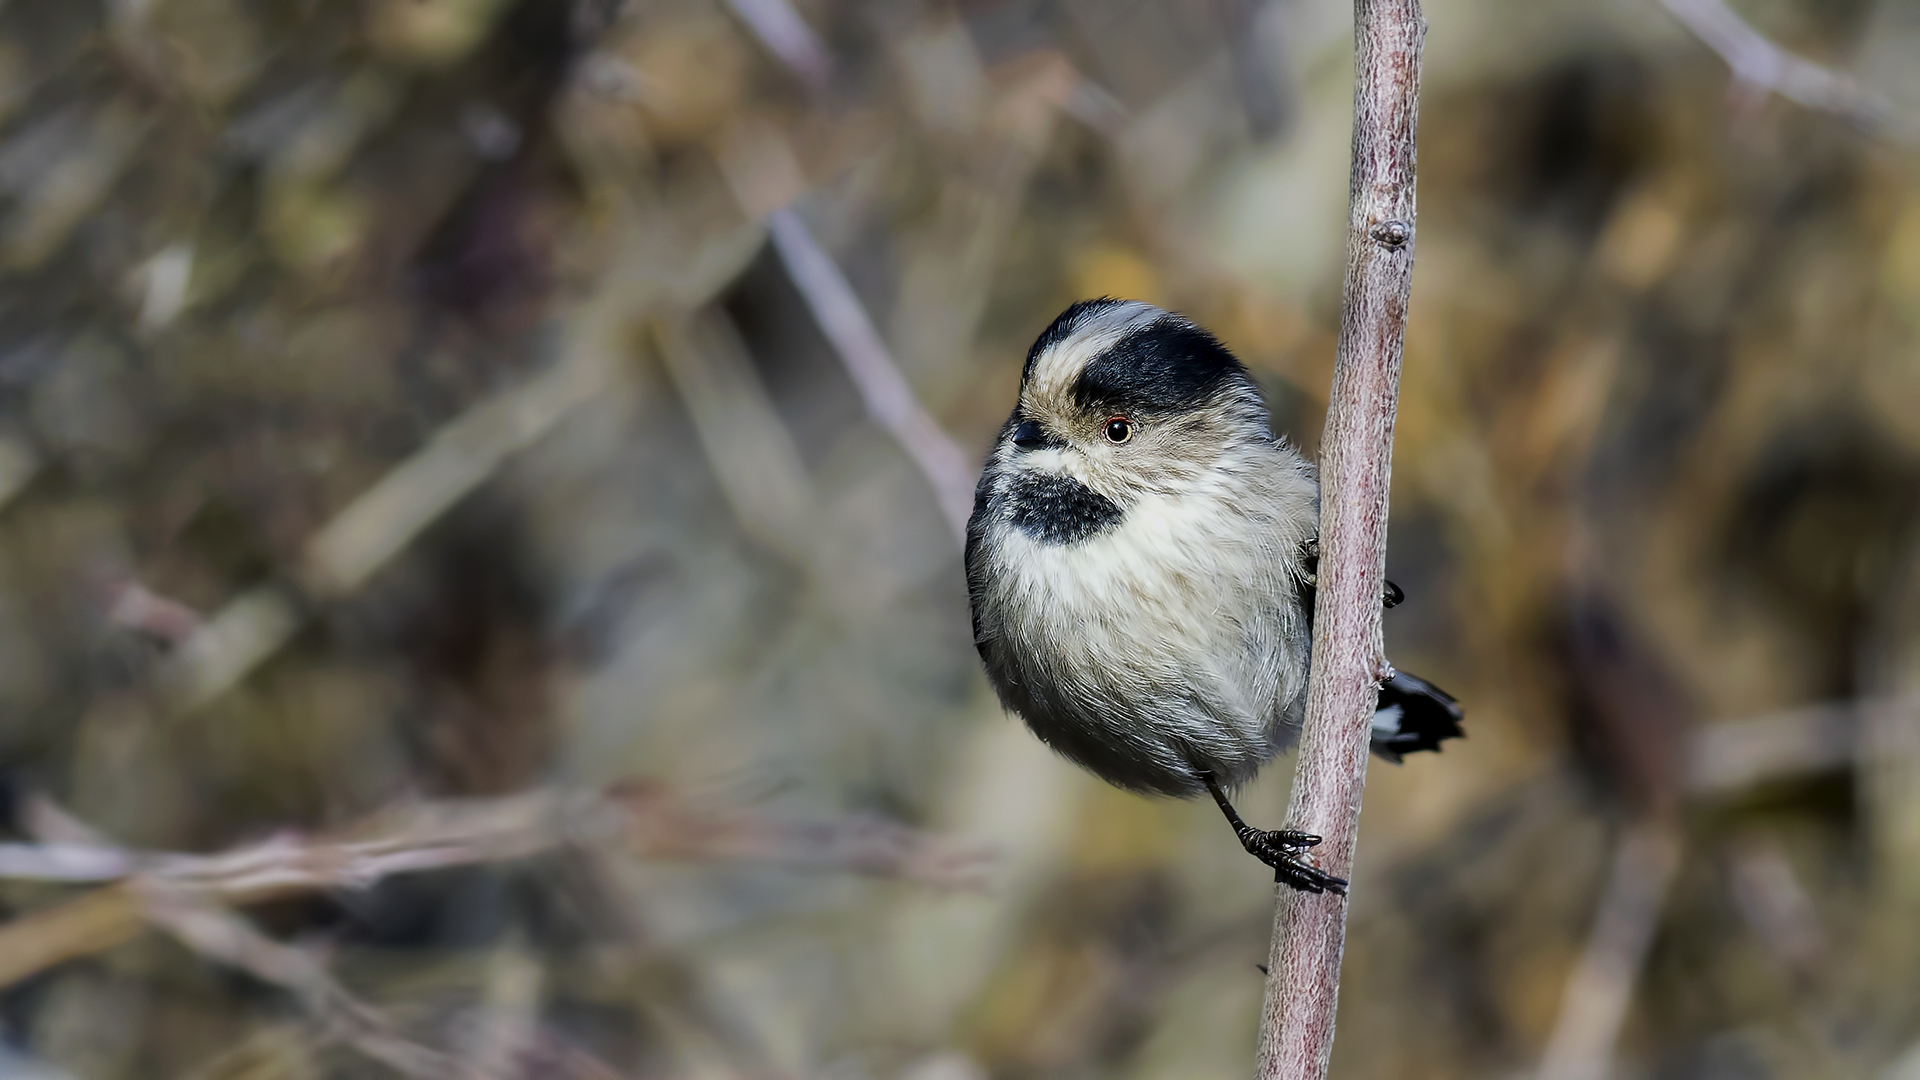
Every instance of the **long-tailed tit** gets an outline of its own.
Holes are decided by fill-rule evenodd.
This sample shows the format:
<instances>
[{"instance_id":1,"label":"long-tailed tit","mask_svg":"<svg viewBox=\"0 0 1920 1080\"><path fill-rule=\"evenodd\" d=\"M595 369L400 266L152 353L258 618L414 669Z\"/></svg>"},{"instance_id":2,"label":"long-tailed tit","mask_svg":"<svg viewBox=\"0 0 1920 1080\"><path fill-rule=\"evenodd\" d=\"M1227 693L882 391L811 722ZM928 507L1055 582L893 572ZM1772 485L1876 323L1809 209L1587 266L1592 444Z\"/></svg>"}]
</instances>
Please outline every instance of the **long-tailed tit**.
<instances>
[{"instance_id":1,"label":"long-tailed tit","mask_svg":"<svg viewBox=\"0 0 1920 1080\"><path fill-rule=\"evenodd\" d=\"M1182 797L1211 792L1246 849L1298 890L1345 892L1346 882L1313 866L1304 853L1320 839L1294 830L1255 830L1239 819L1223 789L1247 781L1297 737L1306 697L1318 531L1318 485L1312 465L1271 431L1266 404L1241 363L1208 332L1185 318L1141 302L1104 299L1073 304L1042 333L1027 356L1017 405L999 435L978 486L966 552L975 641L1000 700L1058 752L1124 789ZM1381 686L1372 734L1373 752L1392 760L1461 735L1461 711L1452 698L1417 677L1399 672Z\"/></svg>"}]
</instances>

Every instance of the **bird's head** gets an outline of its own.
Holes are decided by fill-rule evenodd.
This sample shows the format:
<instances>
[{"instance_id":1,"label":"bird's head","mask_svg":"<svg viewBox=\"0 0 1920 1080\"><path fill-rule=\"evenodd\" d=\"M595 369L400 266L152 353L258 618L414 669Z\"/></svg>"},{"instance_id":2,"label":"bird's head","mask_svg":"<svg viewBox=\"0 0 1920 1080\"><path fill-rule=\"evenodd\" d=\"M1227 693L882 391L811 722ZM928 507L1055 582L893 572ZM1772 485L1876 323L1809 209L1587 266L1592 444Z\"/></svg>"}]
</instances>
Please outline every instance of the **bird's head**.
<instances>
[{"instance_id":1,"label":"bird's head","mask_svg":"<svg viewBox=\"0 0 1920 1080\"><path fill-rule=\"evenodd\" d=\"M1060 491L1072 497L1075 484L1122 509L1148 493L1178 495L1240 457L1236 451L1273 445L1266 406L1242 364L1212 335L1188 319L1142 302L1103 299L1078 302L1067 309L1035 341L1026 359L1018 404L999 437L994 462L1015 477L1025 477L1030 498Z\"/></svg>"}]
</instances>

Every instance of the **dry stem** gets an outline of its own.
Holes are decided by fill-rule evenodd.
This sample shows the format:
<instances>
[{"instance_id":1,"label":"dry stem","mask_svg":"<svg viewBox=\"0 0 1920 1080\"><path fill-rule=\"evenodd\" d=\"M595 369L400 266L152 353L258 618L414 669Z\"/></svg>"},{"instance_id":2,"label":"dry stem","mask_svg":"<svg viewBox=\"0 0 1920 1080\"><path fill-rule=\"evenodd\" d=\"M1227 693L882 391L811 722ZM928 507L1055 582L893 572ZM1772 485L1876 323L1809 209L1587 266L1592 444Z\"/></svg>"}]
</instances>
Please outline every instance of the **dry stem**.
<instances>
[{"instance_id":1,"label":"dry stem","mask_svg":"<svg viewBox=\"0 0 1920 1080\"><path fill-rule=\"evenodd\" d=\"M1393 428L1413 262L1415 132L1421 51L1425 28L1417 0L1356 0L1356 91L1350 191L1350 229L1342 327L1321 456L1321 552L1312 663L1305 720L1287 818L1288 826L1324 836L1316 854L1324 869L1349 877L1367 760L1368 731L1379 681L1387 671L1380 620ZM1324 1078L1330 1059L1347 902L1339 893L1311 894L1279 888L1256 1074L1264 1080Z\"/></svg>"},{"instance_id":2,"label":"dry stem","mask_svg":"<svg viewBox=\"0 0 1920 1080\"><path fill-rule=\"evenodd\" d=\"M775 55L810 91L817 93L825 90L832 74L833 60L824 43L788 0L727 0L729 6L769 51Z\"/></svg>"},{"instance_id":3,"label":"dry stem","mask_svg":"<svg viewBox=\"0 0 1920 1080\"><path fill-rule=\"evenodd\" d=\"M1585 950L1568 983L1539 1074L1541 1080L1604 1080L1612 1054L1664 908L1666 894L1679 864L1682 839L1673 821L1655 818L1630 825L1618 843L1609 877Z\"/></svg>"},{"instance_id":4,"label":"dry stem","mask_svg":"<svg viewBox=\"0 0 1920 1080\"><path fill-rule=\"evenodd\" d=\"M957 539L963 541L972 507L974 463L919 402L847 279L791 207L770 213L768 223L773 242L792 279L859 392L869 415L895 438L932 486L938 505Z\"/></svg>"},{"instance_id":5,"label":"dry stem","mask_svg":"<svg viewBox=\"0 0 1920 1080\"><path fill-rule=\"evenodd\" d=\"M138 852L97 843L0 844L0 878L113 884L0 926L0 988L67 960L120 945L138 934L151 917L149 898L158 892L218 905L245 905L302 893L364 888L395 874L526 858L565 846L584 846L645 859L760 862L903 878L946 889L979 886L987 854L886 822L859 818L807 821L777 820L750 811L695 809L654 787L628 783L606 793L542 791L494 799L424 802L391 810L342 835L312 839L285 835L215 855Z\"/></svg>"},{"instance_id":6,"label":"dry stem","mask_svg":"<svg viewBox=\"0 0 1920 1080\"><path fill-rule=\"evenodd\" d=\"M1803 106L1838 115L1862 129L1912 142L1914 134L1910 126L1894 127L1895 113L1888 101L1847 76L1787 52L1751 26L1721 0L1661 0L1665 7L1695 35L1728 63L1738 89L1778 94Z\"/></svg>"}]
</instances>

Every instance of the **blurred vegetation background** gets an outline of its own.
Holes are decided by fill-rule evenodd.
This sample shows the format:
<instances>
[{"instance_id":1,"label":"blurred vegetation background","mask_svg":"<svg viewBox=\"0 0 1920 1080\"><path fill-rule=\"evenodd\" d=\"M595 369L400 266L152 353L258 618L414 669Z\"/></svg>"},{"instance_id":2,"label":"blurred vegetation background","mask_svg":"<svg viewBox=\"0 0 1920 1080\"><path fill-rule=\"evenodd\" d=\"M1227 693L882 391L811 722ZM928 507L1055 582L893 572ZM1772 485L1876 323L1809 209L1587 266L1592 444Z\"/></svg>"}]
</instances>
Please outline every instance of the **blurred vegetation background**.
<instances>
[{"instance_id":1,"label":"blurred vegetation background","mask_svg":"<svg viewBox=\"0 0 1920 1080\"><path fill-rule=\"evenodd\" d=\"M817 1077L838 1080L1243 1076L1249 1072L1272 892L1209 806L1122 795L1060 763L997 708L971 650L953 508L1012 398L1026 344L1066 302L1107 293L1175 307L1220 333L1267 387L1278 428L1314 451L1338 328L1351 86L1350 6L1335 0L12 0L0 5L0 527L0 1075L11 1077ZM1416 280L1398 436L1389 572L1411 596L1386 619L1391 655L1462 698L1471 738L1370 777L1334 1076L1920 1077L1920 25L1914 0L1430 0ZM1250 819L1277 824L1291 767L1280 762L1243 796Z\"/></svg>"}]
</instances>

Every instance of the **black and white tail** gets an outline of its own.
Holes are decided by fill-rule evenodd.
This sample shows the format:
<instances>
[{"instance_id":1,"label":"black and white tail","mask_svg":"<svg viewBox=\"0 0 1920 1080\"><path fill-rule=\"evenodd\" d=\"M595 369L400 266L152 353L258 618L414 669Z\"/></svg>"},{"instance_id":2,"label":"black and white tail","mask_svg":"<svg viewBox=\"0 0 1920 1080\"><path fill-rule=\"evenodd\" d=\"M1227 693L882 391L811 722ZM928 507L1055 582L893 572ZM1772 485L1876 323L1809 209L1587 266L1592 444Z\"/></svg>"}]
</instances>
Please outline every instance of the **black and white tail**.
<instances>
[{"instance_id":1,"label":"black and white tail","mask_svg":"<svg viewBox=\"0 0 1920 1080\"><path fill-rule=\"evenodd\" d=\"M1397 671L1394 676L1380 686L1371 732L1371 749L1378 756L1398 764L1406 753L1421 751L1438 751L1443 740L1465 736L1462 727L1463 711L1452 697L1419 677Z\"/></svg>"}]
</instances>

